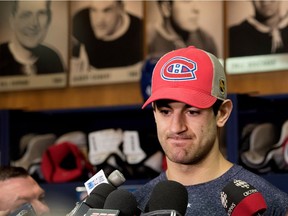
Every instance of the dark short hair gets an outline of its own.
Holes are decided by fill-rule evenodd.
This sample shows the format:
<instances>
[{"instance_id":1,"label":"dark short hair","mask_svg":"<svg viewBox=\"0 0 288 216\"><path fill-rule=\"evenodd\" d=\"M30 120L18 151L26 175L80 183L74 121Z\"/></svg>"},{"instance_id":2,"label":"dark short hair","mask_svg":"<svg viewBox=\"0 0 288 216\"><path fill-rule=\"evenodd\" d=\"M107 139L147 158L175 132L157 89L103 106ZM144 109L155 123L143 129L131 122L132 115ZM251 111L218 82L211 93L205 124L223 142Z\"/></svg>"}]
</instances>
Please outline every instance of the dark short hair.
<instances>
[{"instance_id":1,"label":"dark short hair","mask_svg":"<svg viewBox=\"0 0 288 216\"><path fill-rule=\"evenodd\" d=\"M11 3L11 12L13 15L14 16L17 11L18 7L18 4L19 0L13 0ZM51 12L52 14L51 9L51 0L46 0L46 6L48 13L48 22L52 21L51 20Z\"/></svg>"},{"instance_id":2,"label":"dark short hair","mask_svg":"<svg viewBox=\"0 0 288 216\"><path fill-rule=\"evenodd\" d=\"M6 166L1 166L0 169L0 181L4 181L11 178L22 177L26 177L30 176L27 170L22 167Z\"/></svg>"},{"instance_id":3,"label":"dark short hair","mask_svg":"<svg viewBox=\"0 0 288 216\"><path fill-rule=\"evenodd\" d=\"M222 105L223 101L224 100L217 99L215 103L213 104L212 108L215 115L216 116L221 105Z\"/></svg>"},{"instance_id":4,"label":"dark short hair","mask_svg":"<svg viewBox=\"0 0 288 216\"><path fill-rule=\"evenodd\" d=\"M158 1L158 5L162 4L163 2L167 2L171 4L173 3L173 0L158 0L157 3Z\"/></svg>"}]
</instances>

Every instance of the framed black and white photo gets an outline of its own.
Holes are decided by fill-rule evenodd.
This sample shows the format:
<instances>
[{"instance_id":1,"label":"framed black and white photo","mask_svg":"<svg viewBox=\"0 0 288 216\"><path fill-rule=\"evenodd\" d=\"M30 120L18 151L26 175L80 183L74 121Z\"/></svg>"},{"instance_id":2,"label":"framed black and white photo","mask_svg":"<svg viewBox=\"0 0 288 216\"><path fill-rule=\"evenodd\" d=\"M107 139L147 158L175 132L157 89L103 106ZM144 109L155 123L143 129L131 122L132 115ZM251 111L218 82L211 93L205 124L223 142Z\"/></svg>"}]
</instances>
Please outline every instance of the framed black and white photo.
<instances>
[{"instance_id":1,"label":"framed black and white photo","mask_svg":"<svg viewBox=\"0 0 288 216\"><path fill-rule=\"evenodd\" d=\"M228 55L226 61L226 70L228 74L236 74L251 73L266 72L286 70L288 69L288 5L288 1L266 1L261 0L257 1L226 1L227 9L227 38Z\"/></svg>"},{"instance_id":2,"label":"framed black and white photo","mask_svg":"<svg viewBox=\"0 0 288 216\"><path fill-rule=\"evenodd\" d=\"M141 74L141 69L143 57L143 1L137 1L71 1L71 34L72 40L71 45L70 74L69 82L71 86L78 86L139 81Z\"/></svg>"},{"instance_id":3,"label":"framed black and white photo","mask_svg":"<svg viewBox=\"0 0 288 216\"><path fill-rule=\"evenodd\" d=\"M56 88L67 86L68 44L68 31L69 25L68 18L68 2L64 1L20 1L0 1L1 12L0 35L0 91L7 91L31 89Z\"/></svg>"},{"instance_id":4,"label":"framed black and white photo","mask_svg":"<svg viewBox=\"0 0 288 216\"><path fill-rule=\"evenodd\" d=\"M149 56L161 56L165 53L175 49L193 45L198 48L203 49L215 55L220 59L223 59L223 33L224 29L223 20L223 1L191 1L187 0L181 1L174 1L176 2L166 1L146 1L146 12L145 16L146 20L146 41L147 51Z\"/></svg>"}]
</instances>

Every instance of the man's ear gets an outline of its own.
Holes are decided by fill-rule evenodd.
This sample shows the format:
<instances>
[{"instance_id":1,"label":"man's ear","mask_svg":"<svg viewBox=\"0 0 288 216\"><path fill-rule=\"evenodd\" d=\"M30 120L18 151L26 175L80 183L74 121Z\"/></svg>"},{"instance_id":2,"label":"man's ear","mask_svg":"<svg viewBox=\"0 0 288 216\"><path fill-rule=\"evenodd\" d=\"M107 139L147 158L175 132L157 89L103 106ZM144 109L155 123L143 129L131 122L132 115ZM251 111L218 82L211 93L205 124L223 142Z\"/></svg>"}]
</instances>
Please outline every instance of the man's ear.
<instances>
[{"instance_id":1,"label":"man's ear","mask_svg":"<svg viewBox=\"0 0 288 216\"><path fill-rule=\"evenodd\" d=\"M223 127L229 118L232 111L233 107L232 101L230 99L226 99L221 105L218 111L216 118L217 126L219 127Z\"/></svg>"}]
</instances>

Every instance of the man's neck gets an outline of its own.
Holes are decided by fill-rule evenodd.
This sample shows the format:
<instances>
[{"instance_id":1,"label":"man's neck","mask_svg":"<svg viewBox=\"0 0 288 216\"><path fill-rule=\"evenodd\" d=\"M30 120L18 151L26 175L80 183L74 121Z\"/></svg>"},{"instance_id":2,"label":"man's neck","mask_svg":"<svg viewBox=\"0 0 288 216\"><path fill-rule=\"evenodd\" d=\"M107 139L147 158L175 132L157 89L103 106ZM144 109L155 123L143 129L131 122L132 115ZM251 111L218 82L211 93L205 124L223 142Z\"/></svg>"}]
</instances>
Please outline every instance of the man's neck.
<instances>
[{"instance_id":1,"label":"man's neck","mask_svg":"<svg viewBox=\"0 0 288 216\"><path fill-rule=\"evenodd\" d=\"M256 14L255 19L264 25L269 26L267 27L273 28L275 27L280 23L281 19L280 15L279 14L274 16L272 16L268 18L264 18L261 16Z\"/></svg>"},{"instance_id":2,"label":"man's neck","mask_svg":"<svg viewBox=\"0 0 288 216\"><path fill-rule=\"evenodd\" d=\"M168 180L172 180L177 181L183 184L184 185L194 185L207 182L215 179L219 177L229 170L232 166L233 164L225 159L222 154L218 153L220 154L215 157L214 157L212 163L210 159L209 160L205 160L199 163L190 165L178 164L172 162L167 159L167 165L168 169L167 169L166 173Z\"/></svg>"},{"instance_id":3,"label":"man's neck","mask_svg":"<svg viewBox=\"0 0 288 216\"><path fill-rule=\"evenodd\" d=\"M17 40L12 40L9 44L9 48L14 57L19 63L26 64L34 64L36 62L37 58L33 53L31 50L27 49L20 44Z\"/></svg>"}]
</instances>

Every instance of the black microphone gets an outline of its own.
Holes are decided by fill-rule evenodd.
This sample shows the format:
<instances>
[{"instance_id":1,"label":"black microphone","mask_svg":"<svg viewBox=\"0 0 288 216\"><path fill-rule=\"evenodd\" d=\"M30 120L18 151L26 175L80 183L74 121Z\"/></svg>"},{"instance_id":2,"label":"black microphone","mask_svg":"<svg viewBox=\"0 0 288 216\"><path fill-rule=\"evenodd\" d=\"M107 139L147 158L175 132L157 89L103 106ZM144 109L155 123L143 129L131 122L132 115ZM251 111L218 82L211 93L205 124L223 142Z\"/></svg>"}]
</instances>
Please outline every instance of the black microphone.
<instances>
[{"instance_id":1,"label":"black microphone","mask_svg":"<svg viewBox=\"0 0 288 216\"><path fill-rule=\"evenodd\" d=\"M150 200L147 203L145 211L147 213L141 214L144 216L169 215L176 215L183 216L185 215L188 203L188 193L186 188L181 184L179 182L167 180L168 181L163 181L158 183L154 188L151 194Z\"/></svg>"},{"instance_id":2,"label":"black microphone","mask_svg":"<svg viewBox=\"0 0 288 216\"><path fill-rule=\"evenodd\" d=\"M109 184L105 183L100 183L102 184L97 185L91 192L89 196L88 196L81 202L80 203L78 202L72 211L65 216L81 216L85 215L90 208L103 208L105 201L109 194L116 189L115 187Z\"/></svg>"},{"instance_id":3,"label":"black microphone","mask_svg":"<svg viewBox=\"0 0 288 216\"><path fill-rule=\"evenodd\" d=\"M132 216L139 215L140 213L138 208L137 207L137 203L136 199L133 194L126 190L120 188L110 193L106 199L103 209L91 209L87 212L86 216L95 215L108 215L113 216L111 215L118 216Z\"/></svg>"},{"instance_id":4,"label":"black microphone","mask_svg":"<svg viewBox=\"0 0 288 216\"><path fill-rule=\"evenodd\" d=\"M228 216L261 216L266 211L267 207L265 200L261 193L255 188L253 186L242 180L234 180L229 183L222 189L221 194L221 200L222 204L226 211Z\"/></svg>"},{"instance_id":5,"label":"black microphone","mask_svg":"<svg viewBox=\"0 0 288 216\"><path fill-rule=\"evenodd\" d=\"M132 216L137 214L138 210L137 206L138 204L133 194L128 191L120 188L116 190L109 194L106 200L104 205L104 209L110 209L119 210L120 212L119 216Z\"/></svg>"}]
</instances>

